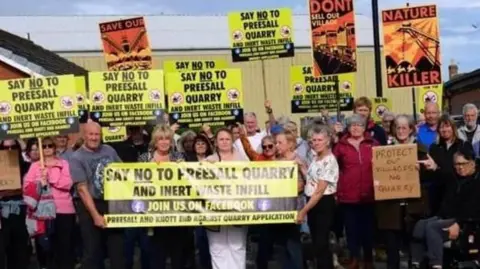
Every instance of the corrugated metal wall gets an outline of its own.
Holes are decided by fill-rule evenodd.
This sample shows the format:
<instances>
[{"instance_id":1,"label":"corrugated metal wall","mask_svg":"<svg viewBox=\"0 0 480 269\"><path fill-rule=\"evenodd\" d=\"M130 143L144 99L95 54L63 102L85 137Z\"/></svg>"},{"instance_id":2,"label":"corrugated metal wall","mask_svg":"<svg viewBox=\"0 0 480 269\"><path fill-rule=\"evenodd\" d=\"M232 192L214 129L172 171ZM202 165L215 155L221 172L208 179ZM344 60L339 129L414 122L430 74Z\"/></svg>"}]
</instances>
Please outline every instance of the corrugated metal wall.
<instances>
[{"instance_id":1,"label":"corrugated metal wall","mask_svg":"<svg viewBox=\"0 0 480 269\"><path fill-rule=\"evenodd\" d=\"M235 63L231 63L231 55L227 52L209 52L205 51L193 52L159 52L154 58L154 66L161 69L163 60L208 60L223 59L230 63L230 67L237 67L242 69L243 79L243 86L245 93L245 111L255 111L259 117L259 123L267 121L263 106L264 100L264 88L262 66L265 68L266 94L267 98L272 101L275 115L290 115L290 103L289 89L290 79L289 74L291 65L306 65L311 64L311 55L309 50L302 50L298 49L294 58L288 58L273 60L268 60L263 63L259 61L255 62ZM375 86L374 59L372 49L366 48L360 48L358 52L358 68L356 84L356 97L363 96L375 97L376 93ZM394 90L384 90L384 96L392 99L393 107L393 111L399 113L412 113L412 101L410 89L398 89ZM75 56L71 55L62 55L75 63L91 71L99 71L106 70L106 65L102 56ZM298 122L299 118L310 114L296 114L290 117ZM384 89L386 89L386 79L384 76Z\"/></svg>"}]
</instances>

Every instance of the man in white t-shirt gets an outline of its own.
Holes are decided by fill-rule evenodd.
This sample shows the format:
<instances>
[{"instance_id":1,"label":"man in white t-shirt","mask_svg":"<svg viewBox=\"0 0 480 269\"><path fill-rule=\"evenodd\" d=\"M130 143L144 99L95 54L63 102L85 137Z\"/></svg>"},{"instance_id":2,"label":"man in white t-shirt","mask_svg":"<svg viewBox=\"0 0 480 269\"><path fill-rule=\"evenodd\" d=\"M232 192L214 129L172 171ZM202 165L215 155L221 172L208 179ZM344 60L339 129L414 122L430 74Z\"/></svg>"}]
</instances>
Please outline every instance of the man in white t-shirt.
<instances>
[{"instance_id":1,"label":"man in white t-shirt","mask_svg":"<svg viewBox=\"0 0 480 269\"><path fill-rule=\"evenodd\" d=\"M258 123L256 115L254 112L248 112L244 114L244 122L247 135L249 141L253 149L260 152L261 146L261 140L267 135L265 131L261 131L258 126ZM234 145L237 150L244 156L248 159L248 157L241 143L240 139L237 139Z\"/></svg>"}]
</instances>

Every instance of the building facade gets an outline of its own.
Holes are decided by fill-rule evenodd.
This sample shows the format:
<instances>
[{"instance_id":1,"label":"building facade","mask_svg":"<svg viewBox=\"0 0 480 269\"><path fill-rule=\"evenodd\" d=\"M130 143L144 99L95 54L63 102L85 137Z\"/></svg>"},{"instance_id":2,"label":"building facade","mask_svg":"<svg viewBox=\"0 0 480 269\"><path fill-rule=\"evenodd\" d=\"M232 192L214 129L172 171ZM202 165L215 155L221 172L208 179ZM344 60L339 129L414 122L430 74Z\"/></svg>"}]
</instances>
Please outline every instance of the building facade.
<instances>
[{"instance_id":1,"label":"building facade","mask_svg":"<svg viewBox=\"0 0 480 269\"><path fill-rule=\"evenodd\" d=\"M164 60L214 60L219 59L226 60L231 68L241 68L243 77L243 86L245 94L245 111L253 111L259 116L259 120L263 122L267 120L263 106L265 98L272 101L274 111L276 115L288 115L297 121L304 116L314 116L310 114L300 114L290 115L290 66L295 65L312 65L310 46L308 15L294 15L294 23L295 57L272 60L238 63L231 63L231 53L229 48L227 16L161 16L145 16L147 29L154 56L154 67L161 70ZM19 35L29 35L32 41L54 52L89 71L102 71L107 69L102 52L98 23L108 21L127 18L132 16L69 16L57 17L43 16L41 17L0 17L0 25L6 25L7 30ZM373 51L373 35L371 18L361 15L356 15L356 40L358 48L357 53L356 97L362 96L375 97L376 93L375 80L375 69ZM411 88L388 90L385 75L383 79L384 97L391 98L394 112L413 114ZM19 21L23 23L14 23Z\"/></svg>"},{"instance_id":2,"label":"building facade","mask_svg":"<svg viewBox=\"0 0 480 269\"><path fill-rule=\"evenodd\" d=\"M462 111L463 105L467 103L472 103L479 107L480 107L480 69L478 69L468 73L458 74L458 66L456 63L452 63L449 67L449 80L444 84L445 98L448 102L449 106L449 111L451 115L461 115Z\"/></svg>"}]
</instances>

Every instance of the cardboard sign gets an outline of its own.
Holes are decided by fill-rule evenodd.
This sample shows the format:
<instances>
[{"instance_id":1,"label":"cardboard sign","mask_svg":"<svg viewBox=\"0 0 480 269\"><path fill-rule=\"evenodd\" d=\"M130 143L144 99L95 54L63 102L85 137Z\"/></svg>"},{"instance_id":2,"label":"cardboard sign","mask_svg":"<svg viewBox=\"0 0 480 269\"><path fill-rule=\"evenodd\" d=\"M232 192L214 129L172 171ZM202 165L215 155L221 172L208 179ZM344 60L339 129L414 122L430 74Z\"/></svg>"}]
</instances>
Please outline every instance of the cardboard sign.
<instances>
[{"instance_id":1,"label":"cardboard sign","mask_svg":"<svg viewBox=\"0 0 480 269\"><path fill-rule=\"evenodd\" d=\"M373 172L375 195L375 200L387 200L413 198L419 198L421 194L419 176L419 172L416 168L417 158L417 144L406 144L404 145L399 145L375 147L373 149Z\"/></svg>"},{"instance_id":2,"label":"cardboard sign","mask_svg":"<svg viewBox=\"0 0 480 269\"><path fill-rule=\"evenodd\" d=\"M0 191L7 190L14 190L21 189L20 170L19 164L18 155L19 154L17 150L2 150L0 153L0 167L2 167L2 173L0 173Z\"/></svg>"}]
</instances>

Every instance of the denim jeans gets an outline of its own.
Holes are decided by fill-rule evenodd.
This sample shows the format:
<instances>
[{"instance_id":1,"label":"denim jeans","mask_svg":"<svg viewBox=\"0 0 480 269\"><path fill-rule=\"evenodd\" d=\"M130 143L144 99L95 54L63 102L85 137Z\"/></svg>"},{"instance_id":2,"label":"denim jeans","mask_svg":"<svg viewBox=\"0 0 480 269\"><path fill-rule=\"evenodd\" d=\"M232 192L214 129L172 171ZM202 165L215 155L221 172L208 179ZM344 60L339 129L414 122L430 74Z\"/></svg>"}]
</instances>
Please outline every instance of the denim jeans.
<instances>
[{"instance_id":1,"label":"denim jeans","mask_svg":"<svg viewBox=\"0 0 480 269\"><path fill-rule=\"evenodd\" d=\"M427 255L431 266L439 265L443 265L443 243L449 238L445 238L448 232L444 231L456 222L454 219L441 219L437 217L434 217L418 221L414 228L413 237L415 241L411 244L412 262L421 263L425 257L425 251ZM425 243L427 248L425 250Z\"/></svg>"},{"instance_id":2,"label":"denim jeans","mask_svg":"<svg viewBox=\"0 0 480 269\"><path fill-rule=\"evenodd\" d=\"M263 225L259 228L260 234L257 258L257 269L268 269L268 263L271 257L273 249L273 245L276 241L283 247L284 251L281 259L281 263L284 269L303 269L303 262L302 245L300 239L300 226L293 224L270 224L268 225Z\"/></svg>"},{"instance_id":3,"label":"denim jeans","mask_svg":"<svg viewBox=\"0 0 480 269\"><path fill-rule=\"evenodd\" d=\"M135 249L136 243L138 243L141 253L141 269L150 269L150 252L148 230L145 228L129 228L125 230L125 249L126 269L133 269Z\"/></svg>"},{"instance_id":4,"label":"denim jeans","mask_svg":"<svg viewBox=\"0 0 480 269\"><path fill-rule=\"evenodd\" d=\"M196 248L199 250L199 258L202 269L210 269L212 268L210 252L209 253L209 248L208 239L206 231L204 227L196 227L194 231L195 235Z\"/></svg>"}]
</instances>

